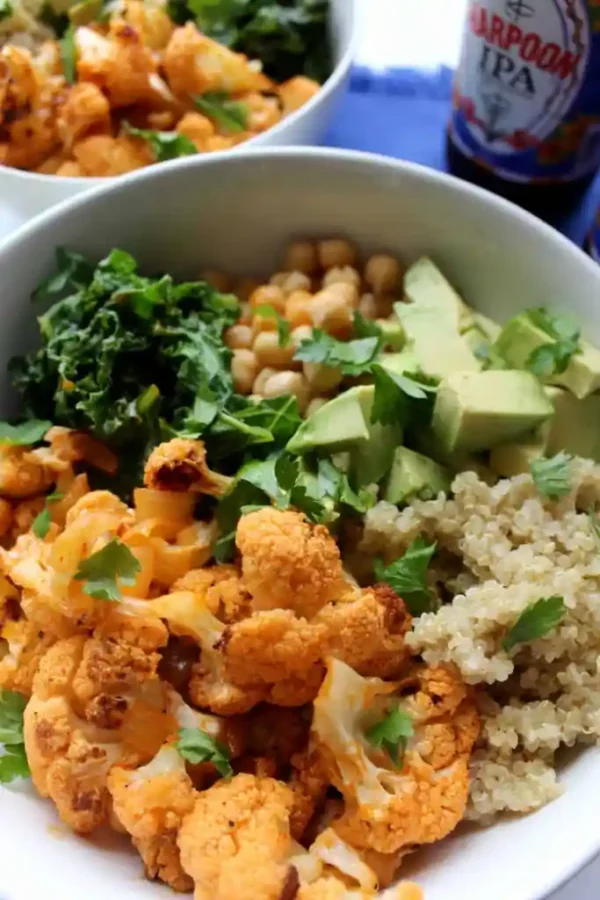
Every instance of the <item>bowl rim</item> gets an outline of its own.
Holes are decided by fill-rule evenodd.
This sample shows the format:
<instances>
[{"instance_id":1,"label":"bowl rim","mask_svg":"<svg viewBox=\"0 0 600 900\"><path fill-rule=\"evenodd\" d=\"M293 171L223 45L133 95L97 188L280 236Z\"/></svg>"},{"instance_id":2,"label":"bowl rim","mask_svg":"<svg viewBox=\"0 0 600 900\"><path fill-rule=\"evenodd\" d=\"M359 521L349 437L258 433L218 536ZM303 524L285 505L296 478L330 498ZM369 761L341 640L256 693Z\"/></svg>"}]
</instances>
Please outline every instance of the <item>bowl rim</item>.
<instances>
[{"instance_id":1,"label":"bowl rim","mask_svg":"<svg viewBox=\"0 0 600 900\"><path fill-rule=\"evenodd\" d=\"M223 157L236 153L243 153L249 148L254 149L261 145L266 136L276 135L314 109L335 92L350 70L358 43L358 25L357 0L341 0L347 8L349 23L349 38L338 62L329 76L317 92L308 102L271 128L234 147L197 156ZM60 177L53 174L41 173L0 165L0 179L12 179L16 182L35 184L49 184L64 185L72 188L87 184L92 189L99 185L107 185L135 174L138 170L121 175L102 177L96 176ZM157 162L143 168L155 168Z\"/></svg>"},{"instance_id":2,"label":"bowl rim","mask_svg":"<svg viewBox=\"0 0 600 900\"><path fill-rule=\"evenodd\" d=\"M89 190L64 199L25 223L0 243L0 266L13 249L26 244L33 235L51 229L52 224L73 211L93 205L100 197L118 196L121 191L129 189L132 185L169 177L171 171L177 169L244 166L256 161L287 160L291 163L307 161L329 163L336 161L362 168L406 174L416 180L448 188L458 195L470 196L493 211L521 220L525 226L543 235L550 249L553 245L571 256L597 280L600 288L600 267L573 242L540 219L503 198L445 172L432 169L422 165L377 154L332 148L291 146L254 148L242 154L215 153L184 158L138 170L125 178L112 178ZM595 841L578 855L573 855L565 864L559 878L541 885L530 900L546 900L592 862L600 853L600 831ZM593 747L582 747L581 752L593 752Z\"/></svg>"}]
</instances>

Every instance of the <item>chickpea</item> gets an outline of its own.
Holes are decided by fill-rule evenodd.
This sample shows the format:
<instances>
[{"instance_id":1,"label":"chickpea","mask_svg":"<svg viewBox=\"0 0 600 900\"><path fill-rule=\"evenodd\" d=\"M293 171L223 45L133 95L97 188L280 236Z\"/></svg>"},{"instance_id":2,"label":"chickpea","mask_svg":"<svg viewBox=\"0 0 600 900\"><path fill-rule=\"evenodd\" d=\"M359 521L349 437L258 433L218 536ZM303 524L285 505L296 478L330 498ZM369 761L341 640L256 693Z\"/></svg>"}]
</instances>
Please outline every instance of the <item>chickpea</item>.
<instances>
[{"instance_id":1,"label":"chickpea","mask_svg":"<svg viewBox=\"0 0 600 900\"><path fill-rule=\"evenodd\" d=\"M278 323L277 319L274 315L253 314L251 326L254 337L261 332L272 331L272 332L277 331Z\"/></svg>"},{"instance_id":2,"label":"chickpea","mask_svg":"<svg viewBox=\"0 0 600 900\"><path fill-rule=\"evenodd\" d=\"M228 348L233 349L247 349L251 347L253 338L252 329L247 325L237 324L230 327L225 333L225 343Z\"/></svg>"},{"instance_id":3,"label":"chickpea","mask_svg":"<svg viewBox=\"0 0 600 900\"><path fill-rule=\"evenodd\" d=\"M225 293L229 292L232 286L232 282L230 277L224 273L210 269L206 269L201 274L202 278L218 291Z\"/></svg>"},{"instance_id":4,"label":"chickpea","mask_svg":"<svg viewBox=\"0 0 600 900\"><path fill-rule=\"evenodd\" d=\"M326 393L332 390L339 385L342 379L342 374L338 369L329 367L321 364L304 362L303 367L303 372L312 393Z\"/></svg>"},{"instance_id":5,"label":"chickpea","mask_svg":"<svg viewBox=\"0 0 600 900\"><path fill-rule=\"evenodd\" d=\"M342 297L346 303L355 308L358 306L359 298L359 291L357 286L342 282L335 282L324 289L329 293L335 293Z\"/></svg>"},{"instance_id":6,"label":"chickpea","mask_svg":"<svg viewBox=\"0 0 600 900\"><path fill-rule=\"evenodd\" d=\"M298 348L302 342L311 339L313 335L313 328L309 325L300 325L292 330L290 336L291 342L295 348Z\"/></svg>"},{"instance_id":7,"label":"chickpea","mask_svg":"<svg viewBox=\"0 0 600 900\"><path fill-rule=\"evenodd\" d=\"M249 349L242 348L234 350L231 365L231 369L235 390L241 394L248 394L252 391L255 380L259 372L260 367L256 355Z\"/></svg>"},{"instance_id":8,"label":"chickpea","mask_svg":"<svg viewBox=\"0 0 600 900\"><path fill-rule=\"evenodd\" d=\"M309 325L312 321L310 309L312 301L312 294L304 290L299 290L291 293L286 300L285 309L285 316L293 329L303 325Z\"/></svg>"},{"instance_id":9,"label":"chickpea","mask_svg":"<svg viewBox=\"0 0 600 900\"><path fill-rule=\"evenodd\" d=\"M277 369L266 367L257 375L252 386L252 395L257 396L262 399L264 395L263 393L265 384L271 376L277 373Z\"/></svg>"},{"instance_id":10,"label":"chickpea","mask_svg":"<svg viewBox=\"0 0 600 900\"><path fill-rule=\"evenodd\" d=\"M310 394L308 386L302 374L291 371L281 371L269 377L264 385L263 392L263 396L267 399L281 396L292 395L296 396L301 412L305 409L308 404Z\"/></svg>"},{"instance_id":11,"label":"chickpea","mask_svg":"<svg viewBox=\"0 0 600 900\"><path fill-rule=\"evenodd\" d=\"M250 305L254 308L264 305L272 306L280 314L284 314L285 304L285 299L284 294L280 287L272 285L263 285L255 289L250 296Z\"/></svg>"},{"instance_id":12,"label":"chickpea","mask_svg":"<svg viewBox=\"0 0 600 900\"><path fill-rule=\"evenodd\" d=\"M374 255L367 262L364 269L364 278L368 285L373 289L376 294L395 291L399 286L402 274L402 270L398 261L392 257L387 255Z\"/></svg>"},{"instance_id":13,"label":"chickpea","mask_svg":"<svg viewBox=\"0 0 600 900\"><path fill-rule=\"evenodd\" d=\"M291 342L282 348L279 343L279 334L275 331L263 331L255 336L252 348L256 356L261 367L267 366L277 368L288 366L295 352L295 348Z\"/></svg>"},{"instance_id":14,"label":"chickpea","mask_svg":"<svg viewBox=\"0 0 600 900\"><path fill-rule=\"evenodd\" d=\"M249 301L252 294L260 285L258 281L251 277L245 277L236 281L233 288L233 292L239 299L241 301L245 303Z\"/></svg>"},{"instance_id":15,"label":"chickpea","mask_svg":"<svg viewBox=\"0 0 600 900\"><path fill-rule=\"evenodd\" d=\"M310 276L298 271L291 271L282 286L282 288L285 294L290 295L297 291L310 291L312 283Z\"/></svg>"},{"instance_id":16,"label":"chickpea","mask_svg":"<svg viewBox=\"0 0 600 900\"><path fill-rule=\"evenodd\" d=\"M314 274L319 267L319 263L316 246L312 243L307 241L298 241L290 244L287 249L285 257L285 266L290 271L298 271L310 275Z\"/></svg>"},{"instance_id":17,"label":"chickpea","mask_svg":"<svg viewBox=\"0 0 600 900\"><path fill-rule=\"evenodd\" d=\"M252 323L253 313L249 303L243 301L240 306L240 313L238 321L238 324L243 325L249 325Z\"/></svg>"},{"instance_id":18,"label":"chickpea","mask_svg":"<svg viewBox=\"0 0 600 900\"><path fill-rule=\"evenodd\" d=\"M353 286L358 290L360 289L361 277L358 271L354 268L350 266L335 267L327 271L323 278L322 285L325 287L338 283L349 284Z\"/></svg>"},{"instance_id":19,"label":"chickpea","mask_svg":"<svg viewBox=\"0 0 600 900\"><path fill-rule=\"evenodd\" d=\"M309 417L316 412L328 402L325 398L315 397L310 402L307 407L305 415L307 419Z\"/></svg>"},{"instance_id":20,"label":"chickpea","mask_svg":"<svg viewBox=\"0 0 600 900\"><path fill-rule=\"evenodd\" d=\"M272 275L269 280L269 284L278 287L282 288L288 278L289 272L279 272Z\"/></svg>"},{"instance_id":21,"label":"chickpea","mask_svg":"<svg viewBox=\"0 0 600 900\"><path fill-rule=\"evenodd\" d=\"M358 311L364 318L372 320L376 319L378 314L378 305L373 294L367 293L369 294L363 294L358 305Z\"/></svg>"},{"instance_id":22,"label":"chickpea","mask_svg":"<svg viewBox=\"0 0 600 900\"><path fill-rule=\"evenodd\" d=\"M328 269L336 267L353 266L357 260L357 253L356 249L350 242L339 239L328 239L318 243L318 255L320 264L323 269Z\"/></svg>"},{"instance_id":23,"label":"chickpea","mask_svg":"<svg viewBox=\"0 0 600 900\"><path fill-rule=\"evenodd\" d=\"M344 336L350 333L353 321L353 308L338 292L334 292L329 288L315 295L311 305L311 313L314 326L324 330L328 333L337 336Z\"/></svg>"}]
</instances>

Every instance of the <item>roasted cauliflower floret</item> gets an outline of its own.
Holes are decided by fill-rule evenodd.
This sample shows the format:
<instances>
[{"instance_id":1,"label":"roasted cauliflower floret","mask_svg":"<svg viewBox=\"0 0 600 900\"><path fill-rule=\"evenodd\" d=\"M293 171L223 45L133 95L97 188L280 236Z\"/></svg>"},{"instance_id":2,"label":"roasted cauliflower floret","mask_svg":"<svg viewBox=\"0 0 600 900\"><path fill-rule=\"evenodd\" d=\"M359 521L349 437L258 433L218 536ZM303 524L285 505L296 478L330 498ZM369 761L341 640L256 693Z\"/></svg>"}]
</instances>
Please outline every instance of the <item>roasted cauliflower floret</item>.
<instances>
[{"instance_id":1,"label":"roasted cauliflower floret","mask_svg":"<svg viewBox=\"0 0 600 900\"><path fill-rule=\"evenodd\" d=\"M432 695L429 707L417 694L405 700L397 685L374 679L364 679L342 662L329 659L326 680L315 702L312 731L314 744L322 754L331 781L345 797L345 814L333 825L339 835L353 846L389 854L410 846L440 840L453 830L463 816L468 794L468 764L472 746L478 735L478 717L473 703L464 689L454 691L455 707L448 703L438 714ZM394 717L403 716L405 731L384 740L375 738L373 729L388 721L395 730ZM438 760L434 741L443 738L444 748ZM460 677L454 673L455 684L460 685ZM439 732L439 726L444 726L443 736Z\"/></svg>"},{"instance_id":2,"label":"roasted cauliflower floret","mask_svg":"<svg viewBox=\"0 0 600 900\"><path fill-rule=\"evenodd\" d=\"M43 657L33 680L33 693L25 711L24 722L25 745L34 783L40 794L53 800L63 821L78 833L88 833L106 822L110 807L106 784L108 773L114 764L137 765L152 758L174 729L174 718L168 711L166 696L157 678L151 679L140 685L139 678L127 679L127 666L120 660L116 669L110 667L115 660L108 659L104 672L96 671L85 651L96 639L80 635L55 643ZM120 672L123 676L121 690L115 690Z\"/></svg>"},{"instance_id":3,"label":"roasted cauliflower floret","mask_svg":"<svg viewBox=\"0 0 600 900\"><path fill-rule=\"evenodd\" d=\"M112 177L130 172L154 162L151 152L146 142L140 141L125 135L114 137L110 135L99 134L85 137L77 142L73 147L73 155L82 175L90 177Z\"/></svg>"},{"instance_id":4,"label":"roasted cauliflower floret","mask_svg":"<svg viewBox=\"0 0 600 900\"><path fill-rule=\"evenodd\" d=\"M311 524L300 512L263 508L242 517L237 527L236 544L241 554L243 579L253 597L255 610L292 609L296 614L309 618L327 603L339 597L348 587L343 577L339 550L335 542L325 527Z\"/></svg>"},{"instance_id":5,"label":"roasted cauliflower floret","mask_svg":"<svg viewBox=\"0 0 600 900\"><path fill-rule=\"evenodd\" d=\"M23 618L15 620L7 619L0 630L0 688L17 691L27 696L31 695L33 680L42 659L47 650L51 647L55 639L52 635L42 634L36 625Z\"/></svg>"},{"instance_id":6,"label":"roasted cauliflower floret","mask_svg":"<svg viewBox=\"0 0 600 900\"><path fill-rule=\"evenodd\" d=\"M151 50L144 45L138 32L129 24L119 19L114 19L110 22L109 34L105 37L89 27L76 28L75 39L77 54L77 73L80 82L89 82L97 86L107 98L112 108L124 107L152 99L155 94L152 84L152 77L157 75L157 63Z\"/></svg>"},{"instance_id":7,"label":"roasted cauliflower floret","mask_svg":"<svg viewBox=\"0 0 600 900\"><path fill-rule=\"evenodd\" d=\"M66 94L64 103L60 107L57 119L57 127L64 147L68 150L78 141L91 132L97 133L109 133L111 127L109 102L103 93L96 85L86 82L81 82L72 87Z\"/></svg>"},{"instance_id":8,"label":"roasted cauliflower floret","mask_svg":"<svg viewBox=\"0 0 600 900\"><path fill-rule=\"evenodd\" d=\"M13 499L23 499L45 492L54 481L52 473L45 467L36 454L26 448L0 444L0 495Z\"/></svg>"},{"instance_id":9,"label":"roasted cauliflower floret","mask_svg":"<svg viewBox=\"0 0 600 900\"><path fill-rule=\"evenodd\" d=\"M152 761L143 767L133 770L117 766L112 769L107 782L117 819L131 836L134 844L143 860L148 877L152 879L158 878L178 891L190 891L194 881L182 870L177 839L183 819L193 810L196 796L192 783L186 771L184 761L173 744L166 744Z\"/></svg>"},{"instance_id":10,"label":"roasted cauliflower floret","mask_svg":"<svg viewBox=\"0 0 600 900\"><path fill-rule=\"evenodd\" d=\"M292 800L291 791L283 784L269 778L259 778L242 773L229 781L221 781L198 796L193 810L184 820L178 839L183 869L195 880L195 900L229 900L233 897L247 896L257 900L280 900L290 870L289 859L292 847L289 829L289 816Z\"/></svg>"},{"instance_id":11,"label":"roasted cauliflower floret","mask_svg":"<svg viewBox=\"0 0 600 900\"><path fill-rule=\"evenodd\" d=\"M246 712L258 703L268 698L268 692L262 687L238 687L230 682L225 671L223 657L218 648L225 629L225 625L210 612L202 596L191 592L179 591L147 601L138 601L125 598L120 605L121 611L133 616L155 616L167 621L170 631L176 635L191 637L202 647L200 661L193 666L189 689L190 697L196 706L212 710L215 714L230 716Z\"/></svg>"},{"instance_id":12,"label":"roasted cauliflower floret","mask_svg":"<svg viewBox=\"0 0 600 900\"><path fill-rule=\"evenodd\" d=\"M245 56L233 52L224 46L200 33L194 24L190 22L184 26L175 29L162 57L167 80L175 94L182 97L214 91L224 91L234 94L265 90L271 88L271 83L263 74L250 64Z\"/></svg>"},{"instance_id":13,"label":"roasted cauliflower floret","mask_svg":"<svg viewBox=\"0 0 600 900\"><path fill-rule=\"evenodd\" d=\"M62 85L62 79L44 78L36 70L30 52L24 48L8 44L0 50L0 124L2 128L0 140L0 163L19 168L36 169L53 151L58 141L55 124L55 109Z\"/></svg>"},{"instance_id":14,"label":"roasted cauliflower floret","mask_svg":"<svg viewBox=\"0 0 600 900\"><path fill-rule=\"evenodd\" d=\"M231 484L231 479L209 469L206 460L206 450L203 441L175 438L156 447L149 456L144 470L144 483L149 489L199 493L218 497L223 495Z\"/></svg>"},{"instance_id":15,"label":"roasted cauliflower floret","mask_svg":"<svg viewBox=\"0 0 600 900\"><path fill-rule=\"evenodd\" d=\"M155 51L162 50L168 43L174 29L173 23L166 11L165 4L151 0L142 1L138 0L126 0L122 13L123 19L137 31L143 38L145 45Z\"/></svg>"},{"instance_id":16,"label":"roasted cauliflower floret","mask_svg":"<svg viewBox=\"0 0 600 900\"><path fill-rule=\"evenodd\" d=\"M204 598L207 608L212 613L224 623L231 623L242 619L250 614L252 599L235 566L228 565L218 565L205 568L191 570L173 584L170 592L190 591Z\"/></svg>"},{"instance_id":17,"label":"roasted cauliflower floret","mask_svg":"<svg viewBox=\"0 0 600 900\"><path fill-rule=\"evenodd\" d=\"M327 604L313 620L315 625L325 627L328 633L327 654L342 660L362 675L386 678L395 677L403 670L410 655L405 643L405 636L411 627L411 618L402 600L386 585L377 585L357 593L353 600Z\"/></svg>"}]
</instances>

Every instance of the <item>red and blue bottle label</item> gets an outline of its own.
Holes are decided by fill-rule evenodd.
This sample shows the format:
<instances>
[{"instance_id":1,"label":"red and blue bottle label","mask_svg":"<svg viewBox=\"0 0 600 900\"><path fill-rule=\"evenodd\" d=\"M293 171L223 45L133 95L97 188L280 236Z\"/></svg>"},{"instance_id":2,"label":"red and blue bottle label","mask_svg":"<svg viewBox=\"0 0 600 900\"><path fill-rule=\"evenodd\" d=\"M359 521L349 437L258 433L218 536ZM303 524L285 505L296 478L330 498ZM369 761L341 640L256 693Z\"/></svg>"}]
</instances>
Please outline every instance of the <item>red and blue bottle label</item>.
<instances>
[{"instance_id":1,"label":"red and blue bottle label","mask_svg":"<svg viewBox=\"0 0 600 900\"><path fill-rule=\"evenodd\" d=\"M573 180L588 175L600 166L600 0L470 0L460 61L455 80L449 137L459 151L506 180L538 183Z\"/></svg>"}]
</instances>

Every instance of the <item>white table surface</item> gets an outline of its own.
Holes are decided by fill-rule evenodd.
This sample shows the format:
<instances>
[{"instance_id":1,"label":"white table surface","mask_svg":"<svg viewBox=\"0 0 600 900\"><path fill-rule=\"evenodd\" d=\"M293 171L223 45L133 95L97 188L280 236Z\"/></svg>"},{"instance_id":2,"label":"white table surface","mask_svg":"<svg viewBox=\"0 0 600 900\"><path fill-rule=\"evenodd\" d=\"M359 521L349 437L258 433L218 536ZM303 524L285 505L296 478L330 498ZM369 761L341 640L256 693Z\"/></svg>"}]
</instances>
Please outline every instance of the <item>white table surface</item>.
<instances>
[{"instance_id":1,"label":"white table surface","mask_svg":"<svg viewBox=\"0 0 600 900\"><path fill-rule=\"evenodd\" d=\"M359 27L360 39L357 56L357 62L376 68L383 68L396 65L434 68L441 64L454 65L456 61L466 0L357 0L360 20ZM600 857L577 877L546 900L600 900ZM3 206L0 197L0 233L5 233L21 224ZM472 899L465 893L466 900Z\"/></svg>"}]
</instances>

